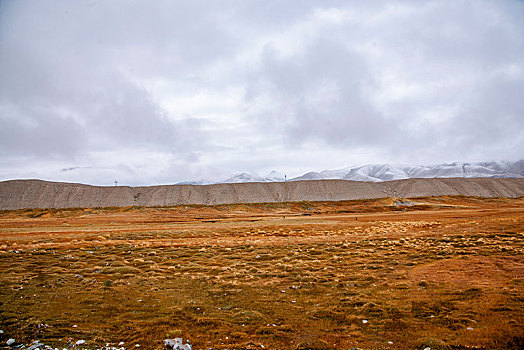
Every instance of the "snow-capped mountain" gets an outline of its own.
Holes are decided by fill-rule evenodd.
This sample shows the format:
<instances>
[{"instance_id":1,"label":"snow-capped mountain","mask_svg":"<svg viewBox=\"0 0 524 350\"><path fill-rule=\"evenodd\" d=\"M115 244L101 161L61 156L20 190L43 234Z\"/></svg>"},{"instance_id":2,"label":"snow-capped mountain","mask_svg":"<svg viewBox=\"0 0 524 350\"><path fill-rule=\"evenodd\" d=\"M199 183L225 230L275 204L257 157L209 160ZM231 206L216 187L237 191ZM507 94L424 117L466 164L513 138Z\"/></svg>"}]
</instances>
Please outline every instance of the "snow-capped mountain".
<instances>
[{"instance_id":1,"label":"snow-capped mountain","mask_svg":"<svg viewBox=\"0 0 524 350\"><path fill-rule=\"evenodd\" d=\"M302 175L298 177L291 179L291 181L310 180L314 180L325 179L328 177L324 177L321 173L317 172L309 172L307 173Z\"/></svg>"},{"instance_id":2,"label":"snow-capped mountain","mask_svg":"<svg viewBox=\"0 0 524 350\"><path fill-rule=\"evenodd\" d=\"M348 167L348 168L332 170L325 170L319 173L325 178L328 179L340 179L346 176L346 175L352 168L353 167Z\"/></svg>"},{"instance_id":3,"label":"snow-capped mountain","mask_svg":"<svg viewBox=\"0 0 524 350\"><path fill-rule=\"evenodd\" d=\"M513 162L498 161L488 162L465 163L459 162L434 165L408 166L393 166L389 164L371 164L350 168L331 170L326 170L319 172L312 171L289 180L290 181L332 179L342 179L358 181L370 181L375 182L414 178L470 177L524 177L524 160ZM230 178L222 182L228 183L249 182L278 182L285 181L285 176L274 170L263 177L247 173L243 173Z\"/></svg>"},{"instance_id":4,"label":"snow-capped mountain","mask_svg":"<svg viewBox=\"0 0 524 350\"><path fill-rule=\"evenodd\" d=\"M267 182L264 178L244 172L244 173L239 174L228 179L222 182L226 183L230 183L249 182Z\"/></svg>"},{"instance_id":5,"label":"snow-capped mountain","mask_svg":"<svg viewBox=\"0 0 524 350\"><path fill-rule=\"evenodd\" d=\"M367 165L355 168L350 170L343 178L345 179L357 181L386 181L410 178L403 169L395 168L387 164L376 164L374 165Z\"/></svg>"},{"instance_id":6,"label":"snow-capped mountain","mask_svg":"<svg viewBox=\"0 0 524 350\"><path fill-rule=\"evenodd\" d=\"M208 183L203 180L199 180L201 181L184 181L176 183L176 185L203 185Z\"/></svg>"},{"instance_id":7,"label":"snow-capped mountain","mask_svg":"<svg viewBox=\"0 0 524 350\"><path fill-rule=\"evenodd\" d=\"M265 176L265 178L267 181L271 181L278 182L285 181L285 175L275 170L272 170L270 173Z\"/></svg>"},{"instance_id":8,"label":"snow-capped mountain","mask_svg":"<svg viewBox=\"0 0 524 350\"><path fill-rule=\"evenodd\" d=\"M261 177L255 174L246 173L246 172L239 174L221 182L226 183L253 182L281 182L285 181L285 176L277 171L273 170L265 176Z\"/></svg>"},{"instance_id":9,"label":"snow-capped mountain","mask_svg":"<svg viewBox=\"0 0 524 350\"><path fill-rule=\"evenodd\" d=\"M457 162L453 163L430 166L406 167L403 169L410 178L421 178L444 177L524 177L524 161L520 161L516 162L489 162L467 163L461 163Z\"/></svg>"},{"instance_id":10,"label":"snow-capped mountain","mask_svg":"<svg viewBox=\"0 0 524 350\"><path fill-rule=\"evenodd\" d=\"M343 169L329 170L325 170L321 172L316 172L312 171L295 178L291 179L291 181L309 180L330 179L341 179L353 168L345 168Z\"/></svg>"}]
</instances>

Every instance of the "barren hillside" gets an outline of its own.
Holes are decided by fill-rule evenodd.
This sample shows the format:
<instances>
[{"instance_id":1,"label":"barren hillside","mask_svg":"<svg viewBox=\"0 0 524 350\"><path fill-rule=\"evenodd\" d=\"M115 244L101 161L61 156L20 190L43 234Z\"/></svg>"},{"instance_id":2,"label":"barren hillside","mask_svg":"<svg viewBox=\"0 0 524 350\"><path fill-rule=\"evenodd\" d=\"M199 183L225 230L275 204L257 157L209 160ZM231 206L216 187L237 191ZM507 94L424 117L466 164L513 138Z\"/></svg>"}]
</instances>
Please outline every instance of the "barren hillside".
<instances>
[{"instance_id":1,"label":"barren hillside","mask_svg":"<svg viewBox=\"0 0 524 350\"><path fill-rule=\"evenodd\" d=\"M185 204L213 204L290 201L327 201L380 198L385 197L408 197L454 195L489 197L517 197L524 196L524 179L506 178L448 178L444 179L411 179L377 183L342 180L326 180L262 183L217 184L200 186L194 185L168 185L145 187L103 187L78 184L50 182L38 180L15 180L0 182L0 209L45 208L132 206L167 206Z\"/></svg>"}]
</instances>

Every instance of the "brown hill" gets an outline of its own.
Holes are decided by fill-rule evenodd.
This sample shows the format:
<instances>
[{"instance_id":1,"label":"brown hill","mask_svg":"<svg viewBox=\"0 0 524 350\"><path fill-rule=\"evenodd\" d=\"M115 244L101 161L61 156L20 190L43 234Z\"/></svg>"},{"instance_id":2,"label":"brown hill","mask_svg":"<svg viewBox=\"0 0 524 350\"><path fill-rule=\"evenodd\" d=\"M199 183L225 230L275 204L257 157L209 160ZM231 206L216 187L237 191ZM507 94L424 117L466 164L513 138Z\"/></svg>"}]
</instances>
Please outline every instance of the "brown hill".
<instances>
[{"instance_id":1,"label":"brown hill","mask_svg":"<svg viewBox=\"0 0 524 350\"><path fill-rule=\"evenodd\" d=\"M411 197L457 195L485 197L524 197L524 179L510 178L435 178L433 179L410 179L376 183L341 180L323 180L259 183L216 184L210 185L166 185L146 187L104 187L79 184L52 182L37 180L13 180L0 182L0 209L89 207L162 206L169 206L185 204L210 204L297 201L329 201L394 197Z\"/></svg>"}]
</instances>

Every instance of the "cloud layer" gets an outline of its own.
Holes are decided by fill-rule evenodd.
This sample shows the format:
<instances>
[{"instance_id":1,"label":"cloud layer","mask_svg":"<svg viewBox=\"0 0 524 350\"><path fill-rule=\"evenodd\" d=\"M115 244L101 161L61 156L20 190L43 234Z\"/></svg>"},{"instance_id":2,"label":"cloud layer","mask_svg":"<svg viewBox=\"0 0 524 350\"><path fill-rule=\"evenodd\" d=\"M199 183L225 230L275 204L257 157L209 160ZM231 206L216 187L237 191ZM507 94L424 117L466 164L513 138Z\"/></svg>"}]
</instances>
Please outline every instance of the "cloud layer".
<instances>
[{"instance_id":1,"label":"cloud layer","mask_svg":"<svg viewBox=\"0 0 524 350\"><path fill-rule=\"evenodd\" d=\"M165 183L199 179L216 180L241 171L265 173L275 169L295 176L305 171L376 162L423 164L448 161L513 160L523 158L524 130L524 4L520 1L326 1L283 2L279 1L154 1L1 1L0 5L0 179L32 177L108 185L115 179L130 185Z\"/></svg>"}]
</instances>

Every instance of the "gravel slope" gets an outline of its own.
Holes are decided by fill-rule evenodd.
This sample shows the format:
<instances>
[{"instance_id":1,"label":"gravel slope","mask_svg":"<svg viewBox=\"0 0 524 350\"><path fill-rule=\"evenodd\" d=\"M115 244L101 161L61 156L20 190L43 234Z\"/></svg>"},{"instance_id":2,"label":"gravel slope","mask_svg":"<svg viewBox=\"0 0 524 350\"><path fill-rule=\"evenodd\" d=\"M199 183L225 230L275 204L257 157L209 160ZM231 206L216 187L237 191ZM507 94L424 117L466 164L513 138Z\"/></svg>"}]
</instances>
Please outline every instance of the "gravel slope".
<instances>
[{"instance_id":1,"label":"gravel slope","mask_svg":"<svg viewBox=\"0 0 524 350\"><path fill-rule=\"evenodd\" d=\"M50 182L38 180L13 180L0 182L0 209L47 208L131 206L168 206L184 204L211 204L263 202L294 201L327 201L397 197L407 197L457 195L488 197L524 197L524 179L514 178L435 178L433 179L410 179L376 183L344 180L323 180L259 183L245 183L201 185L168 185L145 187L104 187L67 183Z\"/></svg>"}]
</instances>

